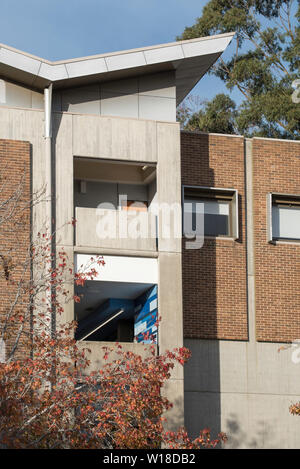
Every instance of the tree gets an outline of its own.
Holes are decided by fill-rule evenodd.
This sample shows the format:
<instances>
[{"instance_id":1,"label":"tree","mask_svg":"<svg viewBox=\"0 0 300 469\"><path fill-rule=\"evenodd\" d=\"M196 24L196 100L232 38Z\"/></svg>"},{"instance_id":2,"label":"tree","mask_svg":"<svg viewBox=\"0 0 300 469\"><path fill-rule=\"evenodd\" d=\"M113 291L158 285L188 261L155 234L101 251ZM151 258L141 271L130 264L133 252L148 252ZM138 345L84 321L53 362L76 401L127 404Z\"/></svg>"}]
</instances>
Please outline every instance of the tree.
<instances>
[{"instance_id":1,"label":"tree","mask_svg":"<svg viewBox=\"0 0 300 469\"><path fill-rule=\"evenodd\" d=\"M234 102L230 97L223 94L218 94L211 102L202 102L202 108L196 112L192 112L188 104L186 104L178 110L177 120L180 122L183 129L190 131L200 130L204 132L229 134L233 134L237 133L237 130L235 122L236 114L236 106Z\"/></svg>"},{"instance_id":2,"label":"tree","mask_svg":"<svg viewBox=\"0 0 300 469\"><path fill-rule=\"evenodd\" d=\"M300 65L300 4L299 0L210 0L203 8L202 16L198 18L193 26L185 28L180 40L236 31L234 52L227 60L221 57L212 72L224 82L229 90L239 89L243 100L236 114L233 110L229 117L235 121L234 127L247 136L257 136L296 139L300 139L300 108L296 99L292 99L296 82L300 77L299 69ZM215 119L205 112L204 121ZM199 126L205 124L201 115ZM213 99L211 106L216 108L216 103ZM223 94L222 100L230 99ZM214 128L219 128L217 119ZM190 116L193 121L195 116Z\"/></svg>"},{"instance_id":3,"label":"tree","mask_svg":"<svg viewBox=\"0 0 300 469\"><path fill-rule=\"evenodd\" d=\"M105 365L95 372L89 372L88 350L84 349L74 339L75 322L64 323L60 320L66 301L81 301L78 297L71 295L70 284L84 285L85 281L96 278L96 265L105 265L101 257L91 258L88 265L76 273L70 268L66 252L62 248L57 254L51 253L52 236L47 235L47 229L30 240L24 233L28 232L29 211L39 197L28 200L24 191L25 178L21 175L19 184L13 187L9 184L2 184L7 189L0 191L0 243L1 255L0 282L5 309L0 309L0 344L2 348L0 368L0 448L84 448L158 448L163 444L169 447L186 448L213 447L226 437L221 434L213 441L208 430L203 431L197 440L191 441L183 428L174 433L164 432L164 414L173 405L163 396L162 389L175 363L185 364L190 352L183 347L157 356L154 345L146 359L135 353L123 351L121 345L103 350ZM10 301L5 304L6 294Z\"/></svg>"}]
</instances>

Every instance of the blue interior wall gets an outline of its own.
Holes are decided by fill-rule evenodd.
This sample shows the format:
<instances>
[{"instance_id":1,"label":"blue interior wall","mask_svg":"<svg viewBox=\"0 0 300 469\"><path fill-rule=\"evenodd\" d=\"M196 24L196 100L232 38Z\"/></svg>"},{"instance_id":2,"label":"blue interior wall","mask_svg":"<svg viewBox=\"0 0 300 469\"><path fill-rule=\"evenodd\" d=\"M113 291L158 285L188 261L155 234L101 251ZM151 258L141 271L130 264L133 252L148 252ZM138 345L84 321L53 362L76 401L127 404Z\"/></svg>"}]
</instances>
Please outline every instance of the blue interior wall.
<instances>
[{"instance_id":1,"label":"blue interior wall","mask_svg":"<svg viewBox=\"0 0 300 469\"><path fill-rule=\"evenodd\" d=\"M155 285L145 293L139 297L135 301L135 311L136 313L134 319L134 333L135 341L139 343L157 343L157 334L158 330L157 326L158 312L157 285Z\"/></svg>"}]
</instances>

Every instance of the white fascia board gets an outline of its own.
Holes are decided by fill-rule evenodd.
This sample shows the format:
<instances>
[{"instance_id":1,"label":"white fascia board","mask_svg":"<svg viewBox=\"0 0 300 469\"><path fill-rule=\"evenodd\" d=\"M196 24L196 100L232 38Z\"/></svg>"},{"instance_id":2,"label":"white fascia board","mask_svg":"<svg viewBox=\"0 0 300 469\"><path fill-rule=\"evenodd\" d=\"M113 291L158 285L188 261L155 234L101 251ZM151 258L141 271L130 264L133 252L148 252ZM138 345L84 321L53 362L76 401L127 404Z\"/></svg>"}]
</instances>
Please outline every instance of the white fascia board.
<instances>
[{"instance_id":1,"label":"white fascia board","mask_svg":"<svg viewBox=\"0 0 300 469\"><path fill-rule=\"evenodd\" d=\"M90 75L107 72L108 70L106 63L104 58L98 58L94 59L88 59L83 61L66 63L66 67L69 78L73 78Z\"/></svg>"},{"instance_id":2,"label":"white fascia board","mask_svg":"<svg viewBox=\"0 0 300 469\"><path fill-rule=\"evenodd\" d=\"M147 50L144 53L147 65L152 65L157 63L168 62L184 59L184 54L181 45L175 45L177 46L162 47L157 49Z\"/></svg>"},{"instance_id":3,"label":"white fascia board","mask_svg":"<svg viewBox=\"0 0 300 469\"><path fill-rule=\"evenodd\" d=\"M146 65L146 61L143 52L135 52L133 53L121 53L117 55L109 56L105 58L107 65L109 71L114 71L121 70L138 67Z\"/></svg>"},{"instance_id":4,"label":"white fascia board","mask_svg":"<svg viewBox=\"0 0 300 469\"><path fill-rule=\"evenodd\" d=\"M0 63L7 65L20 70L24 71L33 75L37 75L39 71L42 61L25 55L21 52L17 52L6 48L1 46L0 51Z\"/></svg>"},{"instance_id":5,"label":"white fascia board","mask_svg":"<svg viewBox=\"0 0 300 469\"><path fill-rule=\"evenodd\" d=\"M68 75L65 64L57 65L50 65L46 63L42 63L39 71L38 76L44 78L53 82L60 80L67 79Z\"/></svg>"},{"instance_id":6,"label":"white fascia board","mask_svg":"<svg viewBox=\"0 0 300 469\"><path fill-rule=\"evenodd\" d=\"M154 46L131 50L61 61L52 62L17 50L4 45L0 43L0 62L23 72L31 74L33 79L37 78L42 79L39 86L42 86L43 81L53 82L54 86L56 82L72 80L91 76L104 75L105 79L105 73L110 73L125 70L129 70L133 73L141 67L144 67L168 63L175 68L184 68L185 60L193 57L197 57L221 54L232 40L234 33L225 34L176 42Z\"/></svg>"},{"instance_id":7,"label":"white fascia board","mask_svg":"<svg viewBox=\"0 0 300 469\"><path fill-rule=\"evenodd\" d=\"M202 40L202 41L186 43L182 44L182 48L184 53L184 57L188 58L189 57L194 57L198 56L214 54L223 52L232 40L232 37L226 37L228 38L221 37L217 37L213 39Z\"/></svg>"}]
</instances>

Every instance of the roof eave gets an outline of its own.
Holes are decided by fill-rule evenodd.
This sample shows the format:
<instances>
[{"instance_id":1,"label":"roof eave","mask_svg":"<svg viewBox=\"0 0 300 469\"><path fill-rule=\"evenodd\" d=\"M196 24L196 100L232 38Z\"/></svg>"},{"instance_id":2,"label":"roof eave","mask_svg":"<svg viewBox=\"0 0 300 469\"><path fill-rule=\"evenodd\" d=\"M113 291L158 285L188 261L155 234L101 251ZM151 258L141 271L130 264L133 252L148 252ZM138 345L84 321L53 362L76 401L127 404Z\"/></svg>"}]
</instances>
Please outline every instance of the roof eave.
<instances>
[{"instance_id":1,"label":"roof eave","mask_svg":"<svg viewBox=\"0 0 300 469\"><path fill-rule=\"evenodd\" d=\"M230 43L235 33L227 33L220 35L206 37L149 47L62 61L52 62L23 52L4 45L0 44L0 77L14 81L39 90L45 89L51 82L55 88L79 86L99 81L107 81L136 75L154 73L169 70L176 70L177 102L181 101L209 69Z\"/></svg>"}]
</instances>

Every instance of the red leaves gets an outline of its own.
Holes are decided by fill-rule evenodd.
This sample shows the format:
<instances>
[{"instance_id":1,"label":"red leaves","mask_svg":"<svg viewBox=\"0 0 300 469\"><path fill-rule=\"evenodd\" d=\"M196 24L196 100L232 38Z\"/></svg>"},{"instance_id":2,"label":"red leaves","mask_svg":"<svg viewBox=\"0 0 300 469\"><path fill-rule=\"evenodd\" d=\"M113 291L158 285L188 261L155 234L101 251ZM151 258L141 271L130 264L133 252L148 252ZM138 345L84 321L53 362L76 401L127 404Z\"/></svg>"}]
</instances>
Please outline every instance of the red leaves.
<instances>
[{"instance_id":1,"label":"red leaves","mask_svg":"<svg viewBox=\"0 0 300 469\"><path fill-rule=\"evenodd\" d=\"M68 259L64 248L54 255L51 251L51 237L39 233L37 244L32 249L32 262L38 266L38 274L29 280L28 285L22 284L22 292L34 298L29 311L33 313L32 320L35 333L32 337L32 358L23 357L0 364L0 447L14 448L158 448L162 445L179 448L207 445L213 446L216 440L211 440L208 432L203 432L196 443L189 440L185 430L172 434L165 434L163 426L165 413L172 408L172 403L164 397L161 391L169 377L175 363L185 364L191 353L184 347L158 355L156 345L140 345L141 355L123 350L122 345L116 343L110 348L103 348L103 359L97 371L90 372L89 352L74 340L75 321L64 325L58 319L55 333L51 328L52 315L61 313L69 298L80 303L80 296L69 292L66 284L84 286L86 281L96 277L105 262L101 256L92 257L87 265L82 267L74 274L73 269L68 266ZM28 311L21 301L8 320L12 330L16 330L29 319ZM77 221L72 220L73 227Z\"/></svg>"}]
</instances>

